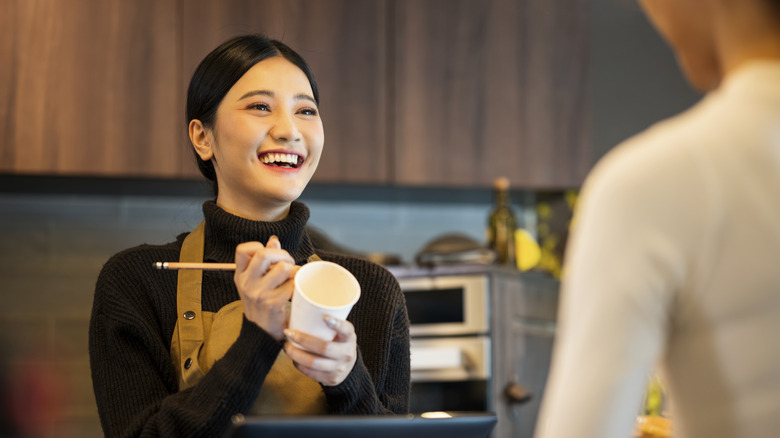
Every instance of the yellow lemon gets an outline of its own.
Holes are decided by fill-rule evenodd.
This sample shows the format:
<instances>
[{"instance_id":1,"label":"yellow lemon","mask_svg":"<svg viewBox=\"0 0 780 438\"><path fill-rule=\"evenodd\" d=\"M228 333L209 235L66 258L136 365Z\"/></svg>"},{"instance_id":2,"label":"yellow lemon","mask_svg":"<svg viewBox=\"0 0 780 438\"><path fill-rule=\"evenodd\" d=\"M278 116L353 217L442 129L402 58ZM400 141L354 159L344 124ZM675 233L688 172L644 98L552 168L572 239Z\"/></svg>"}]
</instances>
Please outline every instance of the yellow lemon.
<instances>
[{"instance_id":1,"label":"yellow lemon","mask_svg":"<svg viewBox=\"0 0 780 438\"><path fill-rule=\"evenodd\" d=\"M541 251L539 245L527 230L523 229L517 229L515 232L516 260L518 269L522 271L526 271L536 267L540 260L541 256Z\"/></svg>"}]
</instances>

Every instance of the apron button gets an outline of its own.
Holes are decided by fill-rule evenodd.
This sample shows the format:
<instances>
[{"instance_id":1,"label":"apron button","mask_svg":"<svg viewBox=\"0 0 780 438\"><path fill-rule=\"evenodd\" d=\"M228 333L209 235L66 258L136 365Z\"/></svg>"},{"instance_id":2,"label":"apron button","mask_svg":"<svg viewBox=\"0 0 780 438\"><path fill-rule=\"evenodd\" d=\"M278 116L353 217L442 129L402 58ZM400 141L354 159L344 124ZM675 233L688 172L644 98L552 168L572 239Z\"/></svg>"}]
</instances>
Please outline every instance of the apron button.
<instances>
[{"instance_id":1,"label":"apron button","mask_svg":"<svg viewBox=\"0 0 780 438\"><path fill-rule=\"evenodd\" d=\"M184 363L184 368L188 370L191 366L192 364L192 360L191 358L187 358Z\"/></svg>"},{"instance_id":2,"label":"apron button","mask_svg":"<svg viewBox=\"0 0 780 438\"><path fill-rule=\"evenodd\" d=\"M189 320L191 320L195 318L195 312L191 311L186 311L183 315L184 319Z\"/></svg>"}]
</instances>

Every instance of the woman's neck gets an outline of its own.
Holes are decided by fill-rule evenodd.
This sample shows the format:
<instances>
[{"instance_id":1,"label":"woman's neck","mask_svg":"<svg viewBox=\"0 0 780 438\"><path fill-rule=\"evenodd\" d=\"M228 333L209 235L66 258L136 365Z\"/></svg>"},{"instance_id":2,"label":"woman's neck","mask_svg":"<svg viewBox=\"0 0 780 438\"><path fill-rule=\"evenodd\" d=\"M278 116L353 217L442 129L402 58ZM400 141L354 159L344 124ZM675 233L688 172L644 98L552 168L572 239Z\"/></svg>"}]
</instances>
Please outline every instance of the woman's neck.
<instances>
[{"instance_id":1,"label":"woman's neck","mask_svg":"<svg viewBox=\"0 0 780 438\"><path fill-rule=\"evenodd\" d=\"M721 3L732 7L725 6L720 8L717 34L721 68L724 77L750 62L758 60L773 60L780 61L780 19L777 15L764 0L753 1L741 1L731 4L727 2Z\"/></svg>"}]
</instances>

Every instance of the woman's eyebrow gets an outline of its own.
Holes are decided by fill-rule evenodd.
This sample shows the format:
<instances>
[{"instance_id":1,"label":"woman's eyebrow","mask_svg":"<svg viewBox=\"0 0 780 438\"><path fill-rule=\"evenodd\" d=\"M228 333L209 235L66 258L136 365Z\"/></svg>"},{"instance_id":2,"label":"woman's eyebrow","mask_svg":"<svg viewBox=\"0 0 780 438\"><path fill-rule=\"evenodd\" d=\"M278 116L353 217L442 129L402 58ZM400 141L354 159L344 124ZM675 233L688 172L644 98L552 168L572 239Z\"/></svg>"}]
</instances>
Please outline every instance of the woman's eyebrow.
<instances>
[{"instance_id":1,"label":"woman's eyebrow","mask_svg":"<svg viewBox=\"0 0 780 438\"><path fill-rule=\"evenodd\" d=\"M266 90L255 90L247 92L238 99L239 101L247 98L259 95L262 95L270 97L274 97L274 93L272 91Z\"/></svg>"},{"instance_id":2,"label":"woman's eyebrow","mask_svg":"<svg viewBox=\"0 0 780 438\"><path fill-rule=\"evenodd\" d=\"M315 99L311 96L307 94L303 93L301 93L295 96L296 101L297 100L306 100L316 105L316 103Z\"/></svg>"},{"instance_id":3,"label":"woman's eyebrow","mask_svg":"<svg viewBox=\"0 0 780 438\"><path fill-rule=\"evenodd\" d=\"M238 99L239 101L247 98L255 96L260 95L271 97L275 97L274 92L267 90L253 90L248 92L243 95ZM295 96L295 100L306 100L312 103L317 104L313 97L305 93L301 93L296 95Z\"/></svg>"}]
</instances>

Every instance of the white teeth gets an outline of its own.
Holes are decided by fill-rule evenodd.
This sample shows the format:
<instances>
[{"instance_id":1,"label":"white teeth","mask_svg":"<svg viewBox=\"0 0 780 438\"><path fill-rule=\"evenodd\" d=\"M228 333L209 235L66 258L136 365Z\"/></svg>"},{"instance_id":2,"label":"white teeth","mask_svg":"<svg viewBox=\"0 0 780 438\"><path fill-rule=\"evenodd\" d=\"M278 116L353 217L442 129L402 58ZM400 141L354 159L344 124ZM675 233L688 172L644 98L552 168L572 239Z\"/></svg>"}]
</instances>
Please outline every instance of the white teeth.
<instances>
[{"instance_id":1,"label":"white teeth","mask_svg":"<svg viewBox=\"0 0 780 438\"><path fill-rule=\"evenodd\" d=\"M260 157L261 162L265 164L274 163L287 163L293 165L297 165L298 161L298 156L294 154L270 153L264 154Z\"/></svg>"}]
</instances>

